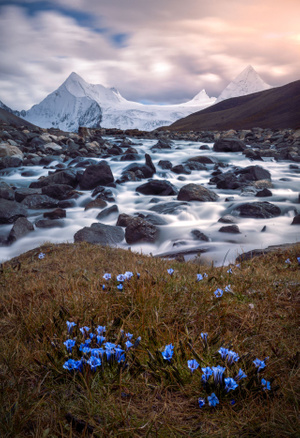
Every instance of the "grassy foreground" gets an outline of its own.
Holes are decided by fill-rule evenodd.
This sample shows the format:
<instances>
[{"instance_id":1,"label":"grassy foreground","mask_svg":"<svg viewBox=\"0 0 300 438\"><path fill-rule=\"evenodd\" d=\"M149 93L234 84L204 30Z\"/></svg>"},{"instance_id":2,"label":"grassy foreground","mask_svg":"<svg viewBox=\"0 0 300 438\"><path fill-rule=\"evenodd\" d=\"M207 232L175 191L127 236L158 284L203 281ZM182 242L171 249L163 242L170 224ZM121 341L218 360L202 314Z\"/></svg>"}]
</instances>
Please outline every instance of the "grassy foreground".
<instances>
[{"instance_id":1,"label":"grassy foreground","mask_svg":"<svg viewBox=\"0 0 300 438\"><path fill-rule=\"evenodd\" d=\"M300 292L300 244L289 250L243 262L237 266L217 268L164 260L120 250L84 244L47 244L1 265L0 277L0 437L182 437L299 437L299 365L300 361L297 310ZM81 333L80 328L87 325L94 333L97 325L106 326L105 340L122 346L126 359L119 362L102 359L102 364L93 372L86 364L81 371L69 371L62 366L70 358L90 357L78 348L88 333ZM238 388L226 392L222 381L218 386L211 375L207 384L202 381L202 368L218 365L225 367L224 377L234 377L241 367L248 377L237 381ZM240 356L232 365L217 352L222 347L233 350ZM134 277L123 282L123 290L119 290L116 275L132 270ZM169 343L175 347L171 360L165 359L161 353ZM72 353L68 353L64 343L68 337L77 341ZM196 359L200 366L192 373L186 364L189 359ZM210 407L207 398L213 391L220 403ZM257 358L265 362L266 367L259 372L253 361ZM132 334L133 347L126 349L125 341L127 332ZM77 323L72 334L68 334L66 320ZM261 378L271 383L271 389L264 389ZM225 292L217 298L214 293L219 288ZM103 280L104 273L111 273L111 280ZM206 401L202 408L198 402L199 396ZM197 274L205 274L204 278L197 282ZM172 276L167 272L171 268L175 270ZM201 333L207 333L207 344Z\"/></svg>"}]
</instances>

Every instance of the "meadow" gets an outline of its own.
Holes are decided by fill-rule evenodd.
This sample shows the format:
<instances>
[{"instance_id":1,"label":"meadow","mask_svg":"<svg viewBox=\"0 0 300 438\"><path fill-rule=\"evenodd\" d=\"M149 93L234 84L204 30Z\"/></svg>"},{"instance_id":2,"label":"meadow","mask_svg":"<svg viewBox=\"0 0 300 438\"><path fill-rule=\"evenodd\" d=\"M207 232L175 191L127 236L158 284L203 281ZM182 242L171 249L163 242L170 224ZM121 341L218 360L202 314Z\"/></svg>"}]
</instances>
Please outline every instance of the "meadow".
<instances>
[{"instance_id":1,"label":"meadow","mask_svg":"<svg viewBox=\"0 0 300 438\"><path fill-rule=\"evenodd\" d=\"M299 437L299 321L298 317L300 284L300 244L237 264L219 267L201 263L201 257L185 263L161 259L124 250L84 243L60 244L46 244L2 264L0 271L0 434L4 438L34 437L38 438L75 437Z\"/></svg>"}]
</instances>

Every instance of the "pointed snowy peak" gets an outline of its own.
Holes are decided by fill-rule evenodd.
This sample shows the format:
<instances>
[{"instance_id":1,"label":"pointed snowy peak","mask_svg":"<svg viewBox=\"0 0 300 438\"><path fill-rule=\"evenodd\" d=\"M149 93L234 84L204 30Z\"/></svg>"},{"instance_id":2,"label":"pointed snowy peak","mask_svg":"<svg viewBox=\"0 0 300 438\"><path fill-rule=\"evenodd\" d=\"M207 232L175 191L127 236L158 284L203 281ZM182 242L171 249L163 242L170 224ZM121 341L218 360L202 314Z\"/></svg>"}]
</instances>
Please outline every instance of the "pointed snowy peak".
<instances>
[{"instance_id":1,"label":"pointed snowy peak","mask_svg":"<svg viewBox=\"0 0 300 438\"><path fill-rule=\"evenodd\" d=\"M237 97L254 93L272 88L270 85L263 81L263 80L251 65L248 65L223 91L219 96L216 101L216 103L233 97Z\"/></svg>"},{"instance_id":2,"label":"pointed snowy peak","mask_svg":"<svg viewBox=\"0 0 300 438\"><path fill-rule=\"evenodd\" d=\"M202 89L193 99L181 105L186 106L196 106L211 105L215 102L216 98L214 97L209 97L207 94L205 89Z\"/></svg>"}]
</instances>

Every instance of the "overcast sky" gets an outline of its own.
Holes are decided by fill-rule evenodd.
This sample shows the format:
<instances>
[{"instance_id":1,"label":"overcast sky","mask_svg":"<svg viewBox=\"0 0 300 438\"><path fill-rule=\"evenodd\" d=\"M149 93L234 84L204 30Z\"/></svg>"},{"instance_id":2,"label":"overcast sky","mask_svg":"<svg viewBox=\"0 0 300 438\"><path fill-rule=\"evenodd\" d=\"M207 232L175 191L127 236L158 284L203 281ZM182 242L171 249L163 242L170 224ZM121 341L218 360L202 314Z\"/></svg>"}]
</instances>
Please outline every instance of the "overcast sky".
<instances>
[{"instance_id":1,"label":"overcast sky","mask_svg":"<svg viewBox=\"0 0 300 438\"><path fill-rule=\"evenodd\" d=\"M0 0L0 100L13 109L28 109L59 87L73 70L89 82L117 88L126 99L150 103L177 103L189 100L204 87L210 96L216 96L250 63L265 81L273 86L282 85L300 78L300 0L75 0Z\"/></svg>"}]
</instances>

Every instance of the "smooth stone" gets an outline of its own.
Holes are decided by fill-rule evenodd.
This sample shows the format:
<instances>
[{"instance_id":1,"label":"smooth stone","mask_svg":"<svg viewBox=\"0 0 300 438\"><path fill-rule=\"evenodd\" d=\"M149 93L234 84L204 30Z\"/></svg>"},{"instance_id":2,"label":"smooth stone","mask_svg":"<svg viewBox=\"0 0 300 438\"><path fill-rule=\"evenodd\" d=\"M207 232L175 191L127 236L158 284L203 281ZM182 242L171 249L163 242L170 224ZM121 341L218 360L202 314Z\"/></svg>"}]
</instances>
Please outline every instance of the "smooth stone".
<instances>
[{"instance_id":1,"label":"smooth stone","mask_svg":"<svg viewBox=\"0 0 300 438\"><path fill-rule=\"evenodd\" d=\"M26 235L30 232L34 230L34 226L33 225L27 218L23 217L19 217L14 223L14 224L9 234L7 241L8 244L12 244L12 243Z\"/></svg>"},{"instance_id":2,"label":"smooth stone","mask_svg":"<svg viewBox=\"0 0 300 438\"><path fill-rule=\"evenodd\" d=\"M217 194L210 190L198 184L195 184L191 183L182 187L179 192L177 199L179 200L186 201L199 201L203 202L216 201L219 197Z\"/></svg>"},{"instance_id":3,"label":"smooth stone","mask_svg":"<svg viewBox=\"0 0 300 438\"><path fill-rule=\"evenodd\" d=\"M74 242L81 241L85 241L94 244L111 245L115 245L123 241L125 235L124 231L121 227L117 226L113 226L107 225L100 223L94 223L89 227L85 227L77 232L74 236Z\"/></svg>"}]
</instances>

